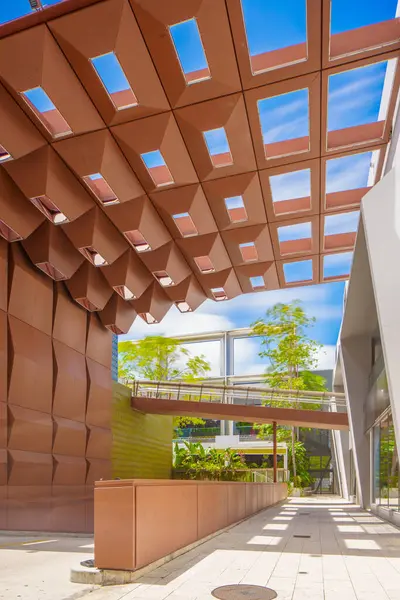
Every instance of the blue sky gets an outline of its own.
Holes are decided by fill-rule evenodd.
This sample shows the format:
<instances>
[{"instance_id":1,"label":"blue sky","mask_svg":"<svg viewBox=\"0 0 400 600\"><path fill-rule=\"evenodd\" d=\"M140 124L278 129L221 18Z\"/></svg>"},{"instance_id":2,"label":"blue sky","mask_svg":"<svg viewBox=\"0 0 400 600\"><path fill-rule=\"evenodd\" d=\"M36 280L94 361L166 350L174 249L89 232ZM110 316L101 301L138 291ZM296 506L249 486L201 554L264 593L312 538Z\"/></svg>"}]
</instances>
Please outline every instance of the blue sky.
<instances>
[{"instance_id":1,"label":"blue sky","mask_svg":"<svg viewBox=\"0 0 400 600\"><path fill-rule=\"evenodd\" d=\"M308 259L306 260L302 260L291 262L285 263L283 267L285 279L287 283L293 283L303 281L311 281L313 277L312 259Z\"/></svg>"},{"instance_id":2,"label":"blue sky","mask_svg":"<svg viewBox=\"0 0 400 600\"><path fill-rule=\"evenodd\" d=\"M242 0L242 6L249 49L251 56L281 48L287 46L306 42L306 0Z\"/></svg>"},{"instance_id":3,"label":"blue sky","mask_svg":"<svg viewBox=\"0 0 400 600\"><path fill-rule=\"evenodd\" d=\"M331 17L331 34L339 33L394 18L396 14L397 0L332 0Z\"/></svg>"},{"instance_id":4,"label":"blue sky","mask_svg":"<svg viewBox=\"0 0 400 600\"><path fill-rule=\"evenodd\" d=\"M92 63L99 76L107 90L110 94L130 89L130 85L114 52L109 53L92 58Z\"/></svg>"},{"instance_id":5,"label":"blue sky","mask_svg":"<svg viewBox=\"0 0 400 600\"><path fill-rule=\"evenodd\" d=\"M304 169L286 173L270 176L269 180L270 184L273 202L277 202L310 196L311 192L311 176L310 169Z\"/></svg>"},{"instance_id":6,"label":"blue sky","mask_svg":"<svg viewBox=\"0 0 400 600\"><path fill-rule=\"evenodd\" d=\"M365 124L377 121L385 76L388 62L384 61L329 76L328 101L328 131Z\"/></svg>"},{"instance_id":7,"label":"blue sky","mask_svg":"<svg viewBox=\"0 0 400 600\"><path fill-rule=\"evenodd\" d=\"M199 31L196 19L188 19L190 20L170 26L170 32L183 72L188 73L207 68L208 64Z\"/></svg>"},{"instance_id":8,"label":"blue sky","mask_svg":"<svg viewBox=\"0 0 400 600\"><path fill-rule=\"evenodd\" d=\"M0 24L13 20L31 13L32 11L28 0L1 0L0 5ZM64 0L42 0L42 4L44 7L56 4Z\"/></svg>"},{"instance_id":9,"label":"blue sky","mask_svg":"<svg viewBox=\"0 0 400 600\"><path fill-rule=\"evenodd\" d=\"M173 306L160 324L149 326L142 319L137 318L127 336L121 336L121 339L137 339L147 335L161 334L169 336L225 330L247 327L256 319L263 316L268 308L277 302L290 302L296 299L302 301L304 308L310 316L315 316L317 321L310 334L324 346L319 355L320 367L333 367L335 347L342 317L342 308L344 285L343 281L313 286L308 286L241 295L229 301L217 303L207 299L194 313L182 314ZM240 343L236 358L236 374L249 374L263 371L266 365L258 358L259 340L247 340ZM191 351L204 354L213 366L213 374L218 375L219 356L217 344L197 344L190 347ZM305 266L297 269L298 274L305 278L310 269Z\"/></svg>"}]
</instances>

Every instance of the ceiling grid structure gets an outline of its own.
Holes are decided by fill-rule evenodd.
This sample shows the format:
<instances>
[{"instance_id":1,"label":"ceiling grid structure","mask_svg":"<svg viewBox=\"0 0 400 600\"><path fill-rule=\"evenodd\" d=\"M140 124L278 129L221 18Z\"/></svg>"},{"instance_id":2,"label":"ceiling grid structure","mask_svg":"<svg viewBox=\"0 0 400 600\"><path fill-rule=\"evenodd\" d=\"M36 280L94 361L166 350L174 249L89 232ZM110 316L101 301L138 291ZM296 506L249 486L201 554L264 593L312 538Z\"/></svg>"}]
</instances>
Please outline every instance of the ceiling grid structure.
<instances>
[{"instance_id":1,"label":"ceiling grid structure","mask_svg":"<svg viewBox=\"0 0 400 600\"><path fill-rule=\"evenodd\" d=\"M400 21L398 17L333 34L332 0L304 0L305 37L299 43L253 52L245 0L63 0L49 7L0 26L0 235L11 243L21 243L32 262L53 280L65 282L71 296L89 311L98 311L102 323L115 333L127 333L137 314L149 323L159 322L174 303L181 312L194 311L207 297L219 302L247 293L348 279L361 198L381 177L400 83ZM379 108L366 106L365 115L346 107L349 93L364 93L367 106L370 84L380 93Z\"/></svg>"}]
</instances>

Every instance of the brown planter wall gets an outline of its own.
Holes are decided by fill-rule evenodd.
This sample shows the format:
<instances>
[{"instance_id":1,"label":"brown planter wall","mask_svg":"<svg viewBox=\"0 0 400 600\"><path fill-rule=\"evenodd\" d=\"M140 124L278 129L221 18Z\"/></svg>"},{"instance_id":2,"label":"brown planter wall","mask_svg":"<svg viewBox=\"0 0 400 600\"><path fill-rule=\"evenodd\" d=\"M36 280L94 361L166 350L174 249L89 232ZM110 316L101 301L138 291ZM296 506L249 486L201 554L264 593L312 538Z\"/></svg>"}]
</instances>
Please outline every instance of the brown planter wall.
<instances>
[{"instance_id":1,"label":"brown planter wall","mask_svg":"<svg viewBox=\"0 0 400 600\"><path fill-rule=\"evenodd\" d=\"M90 314L71 299L63 284L54 282L31 264L19 243L9 244L0 238L0 529L23 530L93 532L93 487L95 479L111 477L111 405L112 401L111 372L111 333L101 325L97 315Z\"/></svg>"},{"instance_id":2,"label":"brown planter wall","mask_svg":"<svg viewBox=\"0 0 400 600\"><path fill-rule=\"evenodd\" d=\"M266 508L273 505L287 497L287 484L264 484L194 481L160 480L126 480L124 481L103 481L95 483L95 563L98 568L107 569L135 570L149 564Z\"/></svg>"}]
</instances>

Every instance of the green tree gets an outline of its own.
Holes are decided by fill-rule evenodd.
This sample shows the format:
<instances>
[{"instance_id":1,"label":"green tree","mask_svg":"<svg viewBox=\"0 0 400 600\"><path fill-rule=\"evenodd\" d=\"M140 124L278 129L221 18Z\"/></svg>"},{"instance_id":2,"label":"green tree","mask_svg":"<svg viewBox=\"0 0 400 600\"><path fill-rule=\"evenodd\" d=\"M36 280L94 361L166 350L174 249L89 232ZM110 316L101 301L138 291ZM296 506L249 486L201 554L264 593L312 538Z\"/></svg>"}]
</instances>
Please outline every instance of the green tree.
<instances>
[{"instance_id":1,"label":"green tree","mask_svg":"<svg viewBox=\"0 0 400 600\"><path fill-rule=\"evenodd\" d=\"M119 379L142 379L153 381L165 381L174 380L191 382L202 378L212 369L203 355L193 357L187 349L177 339L160 336L148 336L138 341L123 341L119 343Z\"/></svg>"},{"instance_id":2,"label":"green tree","mask_svg":"<svg viewBox=\"0 0 400 600\"><path fill-rule=\"evenodd\" d=\"M321 348L321 344L310 338L305 331L315 324L315 318L308 316L298 300L290 304L277 303L266 312L265 318L260 318L251 325L253 334L261 337L261 349L259 356L269 361L265 377L269 387L281 389L322 391L326 389L324 378L311 372L317 365L317 351ZM281 430L280 435L281 441L288 441L289 435L291 439L291 459L293 478L297 482L296 449L300 449L301 442L297 442L294 425L290 435L287 429ZM269 425L257 425L260 437L270 436L273 428ZM280 406L291 405L286 401L281 399ZM307 404L307 408L318 408L318 405ZM301 402L297 405L301 408Z\"/></svg>"},{"instance_id":3,"label":"green tree","mask_svg":"<svg viewBox=\"0 0 400 600\"><path fill-rule=\"evenodd\" d=\"M160 336L148 336L138 341L123 341L119 343L118 372L119 380L130 380L141 379L151 381L177 381L194 382L203 378L212 368L203 355L191 356L189 351L177 339ZM174 427L180 429L189 425L204 425L205 420L194 417L174 417Z\"/></svg>"}]
</instances>

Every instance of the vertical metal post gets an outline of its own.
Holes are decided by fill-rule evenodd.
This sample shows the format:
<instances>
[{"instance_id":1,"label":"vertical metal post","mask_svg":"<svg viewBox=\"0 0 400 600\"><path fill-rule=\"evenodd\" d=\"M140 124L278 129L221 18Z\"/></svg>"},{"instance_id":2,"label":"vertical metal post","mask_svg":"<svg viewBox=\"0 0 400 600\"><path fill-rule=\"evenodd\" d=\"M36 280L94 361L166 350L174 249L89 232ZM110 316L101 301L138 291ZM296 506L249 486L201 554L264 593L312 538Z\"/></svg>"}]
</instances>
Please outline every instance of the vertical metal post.
<instances>
[{"instance_id":1,"label":"vertical metal post","mask_svg":"<svg viewBox=\"0 0 400 600\"><path fill-rule=\"evenodd\" d=\"M275 420L273 423L273 482L277 484L277 424Z\"/></svg>"}]
</instances>

